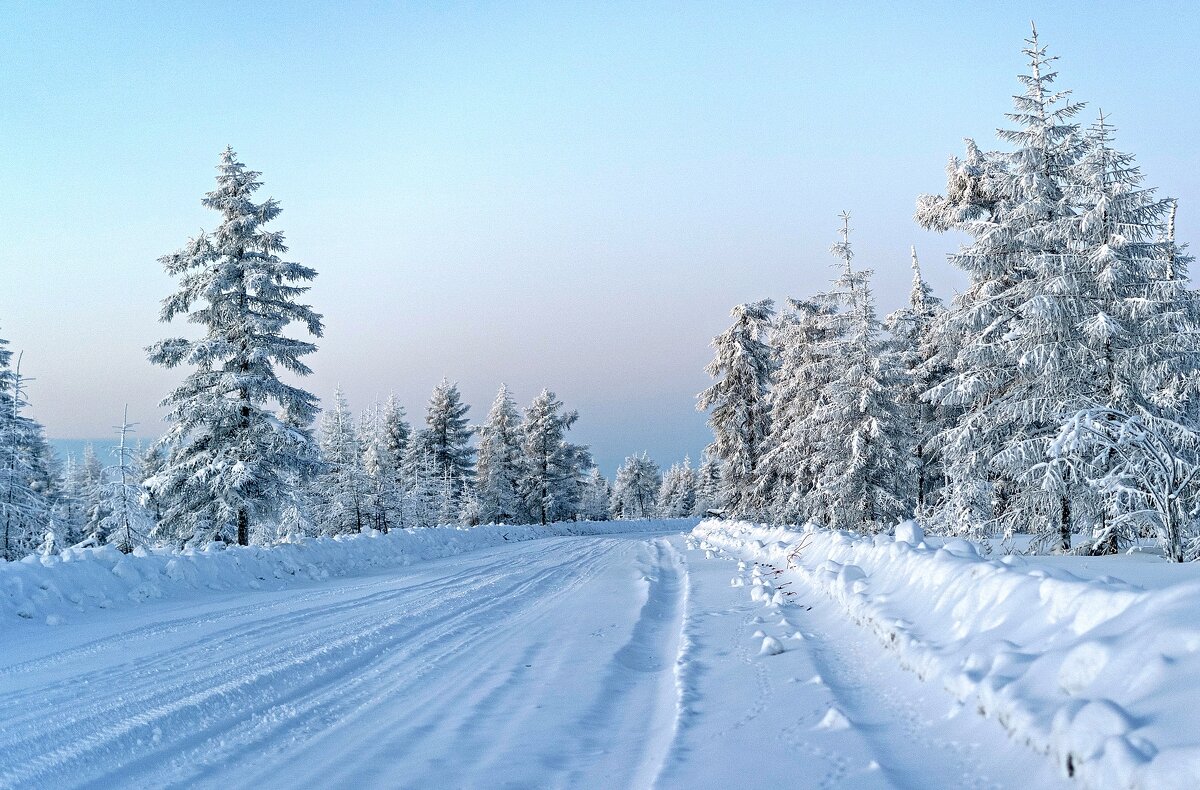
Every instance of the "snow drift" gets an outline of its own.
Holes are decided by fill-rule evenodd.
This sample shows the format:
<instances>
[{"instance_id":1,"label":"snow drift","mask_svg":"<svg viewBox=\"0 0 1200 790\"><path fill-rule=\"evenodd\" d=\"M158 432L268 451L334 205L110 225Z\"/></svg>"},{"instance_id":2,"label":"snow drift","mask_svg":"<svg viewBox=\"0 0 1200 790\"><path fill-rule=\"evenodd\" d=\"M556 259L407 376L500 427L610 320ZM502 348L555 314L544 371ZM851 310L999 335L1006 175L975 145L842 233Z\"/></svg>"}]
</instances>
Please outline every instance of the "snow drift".
<instances>
[{"instance_id":1,"label":"snow drift","mask_svg":"<svg viewBox=\"0 0 1200 790\"><path fill-rule=\"evenodd\" d=\"M112 547L68 549L51 556L31 556L17 562L0 562L0 623L35 619L55 626L81 611L127 606L152 599L175 598L193 591L226 591L270 589L460 554L512 542L560 536L684 530L695 524L695 519L592 522L565 522L546 525L491 525L468 528L449 526L302 539L269 547L212 545L203 550L137 549L129 556Z\"/></svg>"},{"instance_id":2,"label":"snow drift","mask_svg":"<svg viewBox=\"0 0 1200 790\"><path fill-rule=\"evenodd\" d=\"M1187 581L1148 591L1109 578L1088 580L1017 557L983 558L967 541L953 540L937 547L926 544L916 526L906 526L897 539L821 530L811 526L798 530L736 522L705 521L692 534L707 546L781 569L770 586L791 575L838 603L855 621L874 630L907 667L926 679L936 679L965 705L1000 722L1012 736L1056 758L1063 771L1092 788L1192 788L1200 786L1200 713L1191 694L1200 670L1200 581Z\"/></svg>"}]
</instances>

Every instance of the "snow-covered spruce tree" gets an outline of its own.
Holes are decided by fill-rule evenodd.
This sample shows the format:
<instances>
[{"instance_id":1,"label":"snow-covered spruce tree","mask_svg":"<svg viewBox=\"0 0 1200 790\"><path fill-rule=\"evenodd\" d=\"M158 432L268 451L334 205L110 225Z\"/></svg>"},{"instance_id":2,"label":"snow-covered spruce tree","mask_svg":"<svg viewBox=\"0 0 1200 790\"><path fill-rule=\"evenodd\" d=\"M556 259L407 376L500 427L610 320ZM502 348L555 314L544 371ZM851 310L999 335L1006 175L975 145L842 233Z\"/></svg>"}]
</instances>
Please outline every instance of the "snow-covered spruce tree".
<instances>
[{"instance_id":1,"label":"snow-covered spruce tree","mask_svg":"<svg viewBox=\"0 0 1200 790\"><path fill-rule=\"evenodd\" d=\"M427 453L434 463L439 475L452 481L452 494L456 499L473 480L475 451L470 442L473 432L466 415L470 407L462 401L457 385L444 378L435 388L430 398L425 419L426 427L416 433L411 443L416 445L415 459L423 459Z\"/></svg>"},{"instance_id":2,"label":"snow-covered spruce tree","mask_svg":"<svg viewBox=\"0 0 1200 790\"><path fill-rule=\"evenodd\" d=\"M415 440L409 444L404 463L405 473L405 486L402 491L403 521L406 527L428 527L437 526L440 516L450 509L450 504L443 501L448 494L444 486L446 476L442 473L430 452L422 448Z\"/></svg>"},{"instance_id":3,"label":"snow-covered spruce tree","mask_svg":"<svg viewBox=\"0 0 1200 790\"><path fill-rule=\"evenodd\" d=\"M825 358L837 361L836 373L825 387L822 401L808 420L821 428L821 437L810 448L820 471L815 487L808 497L808 515L837 529L876 531L911 516L916 498L908 496L913 467L911 426L894 395L908 384L887 356L870 286L871 270L853 270L854 253L850 241L849 213L842 213L841 240L830 249L841 261L841 275L822 299L838 312L829 312L830 331L820 345Z\"/></svg>"},{"instance_id":4,"label":"snow-covered spruce tree","mask_svg":"<svg viewBox=\"0 0 1200 790\"><path fill-rule=\"evenodd\" d=\"M629 519L642 519L654 517L657 503L657 495L662 479L658 465L648 458L647 452L640 455L628 457L618 471L611 498L611 512L614 518Z\"/></svg>"},{"instance_id":5,"label":"snow-covered spruce tree","mask_svg":"<svg viewBox=\"0 0 1200 790\"><path fill-rule=\"evenodd\" d=\"M1071 349L1055 351L1078 360L1088 392L1076 415L1071 417L1054 448L1054 460L1042 467L1052 483L1074 471L1098 485L1102 499L1088 552L1114 553L1137 537L1138 529L1150 525L1172 558L1182 557L1185 519L1176 502L1166 511L1162 505L1184 494L1194 498L1197 491L1181 485L1197 440L1192 430L1200 364L1200 321L1195 294L1188 287L1186 267L1191 258L1176 246L1169 226L1175 202L1155 197L1154 190L1145 188L1133 157L1112 147L1113 129L1102 116L1087 136L1087 151L1072 169L1068 196L1078 211L1072 223L1074 254L1067 258L1051 289L1063 321L1072 325Z\"/></svg>"},{"instance_id":6,"label":"snow-covered spruce tree","mask_svg":"<svg viewBox=\"0 0 1200 790\"><path fill-rule=\"evenodd\" d=\"M126 406L122 423L118 428L119 443L113 450L115 463L106 468L98 486L96 501L89 519L89 530L96 541L116 546L121 552L130 553L137 547L146 543L154 525L151 515L144 506L140 472L138 468L135 450L128 440L134 426L128 420L128 409Z\"/></svg>"},{"instance_id":7,"label":"snow-covered spruce tree","mask_svg":"<svg viewBox=\"0 0 1200 790\"><path fill-rule=\"evenodd\" d=\"M313 515L322 534L334 535L361 532L376 525L377 521L371 509L372 482L364 466L364 451L354 424L354 420L342 391L339 387L335 392L332 407L321 414L319 438L323 470L312 480L313 500Z\"/></svg>"},{"instance_id":8,"label":"snow-covered spruce tree","mask_svg":"<svg viewBox=\"0 0 1200 790\"><path fill-rule=\"evenodd\" d=\"M62 469L60 491L53 504L52 509L56 543L61 546L72 546L83 539L86 519L86 510L84 504L82 467L76 460L73 454L68 454Z\"/></svg>"},{"instance_id":9,"label":"snow-covered spruce tree","mask_svg":"<svg viewBox=\"0 0 1200 790\"><path fill-rule=\"evenodd\" d=\"M838 367L835 361L828 357L826 348L831 333L838 329L833 320L834 308L816 300L792 300L787 311L780 316L773 333L773 345L778 349L779 367L769 396L771 410L770 429L758 467L755 498L775 521L796 524L807 517L806 504L821 471L811 451L825 430L813 418Z\"/></svg>"},{"instance_id":10,"label":"snow-covered spruce tree","mask_svg":"<svg viewBox=\"0 0 1200 790\"><path fill-rule=\"evenodd\" d=\"M610 516L612 488L608 480L597 467L593 467L584 485L579 514L581 519L596 521L607 520Z\"/></svg>"},{"instance_id":11,"label":"snow-covered spruce tree","mask_svg":"<svg viewBox=\"0 0 1200 790\"><path fill-rule=\"evenodd\" d=\"M1063 479L1050 488L1034 468L1043 460L1063 414L1083 397L1083 371L1049 349L1061 339L1044 334L1058 317L1048 287L1067 261L1072 210L1066 195L1070 170L1083 151L1079 127L1070 120L1083 106L1069 101L1069 92L1053 92L1054 71L1035 30L1024 51L1030 60L1030 73L1019 76L1025 92L1014 97L1014 111L1007 116L1017 127L998 134L1015 147L1011 152L982 154L969 145L969 165L952 173L947 198L923 197L918 204L918 220L928 228L965 231L973 241L950 258L952 263L969 274L969 287L956 300L941 329L957 346L952 374L928 393L933 404L963 410L957 423L936 438L947 474L947 488L935 519L948 530L983 537L999 526L1006 531L1032 529L1063 548L1069 548L1071 526L1088 491L1075 480ZM1057 322L1055 332L1067 327Z\"/></svg>"},{"instance_id":12,"label":"snow-covered spruce tree","mask_svg":"<svg viewBox=\"0 0 1200 790\"><path fill-rule=\"evenodd\" d=\"M517 407L506 386L502 384L484 423L480 428L476 473L476 496L477 516L480 523L522 523L525 519L526 509L520 486L523 474L522 433L521 419Z\"/></svg>"},{"instance_id":13,"label":"snow-covered spruce tree","mask_svg":"<svg viewBox=\"0 0 1200 790\"><path fill-rule=\"evenodd\" d=\"M713 340L714 358L705 371L717 381L698 396L697 410L710 412L709 423L715 435L710 452L721 461L722 507L735 515L752 515L759 503L756 497L757 470L770 424L769 392L775 365L775 351L765 340L772 324L773 310L772 299L736 306L731 312L734 321L731 327Z\"/></svg>"},{"instance_id":14,"label":"snow-covered spruce tree","mask_svg":"<svg viewBox=\"0 0 1200 790\"><path fill-rule=\"evenodd\" d=\"M721 486L719 461L706 452L697 471L697 492L692 515L697 516L704 516L711 511L719 508Z\"/></svg>"},{"instance_id":15,"label":"snow-covered spruce tree","mask_svg":"<svg viewBox=\"0 0 1200 790\"><path fill-rule=\"evenodd\" d=\"M107 478L107 472L104 464L96 453L93 444L89 442L84 445L79 484L83 519L81 537L83 546L99 546L106 542L104 533L98 531L99 524L106 515L102 501L101 494Z\"/></svg>"},{"instance_id":16,"label":"snow-covered spruce tree","mask_svg":"<svg viewBox=\"0 0 1200 790\"><path fill-rule=\"evenodd\" d=\"M403 446L396 442L395 434L398 427L406 427L393 397L381 408L377 405L372 411L371 418L365 420L360 439L363 446L362 462L367 484L367 511L371 520L370 526L384 533L405 526L400 466L403 460Z\"/></svg>"},{"instance_id":17,"label":"snow-covered spruce tree","mask_svg":"<svg viewBox=\"0 0 1200 790\"><path fill-rule=\"evenodd\" d=\"M381 452L386 455L386 463L395 471L397 485L403 490L404 484L404 464L412 434L412 426L407 422L404 408L400 404L393 393L385 403L380 414L377 428L379 432L378 444Z\"/></svg>"},{"instance_id":18,"label":"snow-covered spruce tree","mask_svg":"<svg viewBox=\"0 0 1200 790\"><path fill-rule=\"evenodd\" d=\"M160 318L167 323L181 314L205 329L202 339L170 338L149 348L149 361L170 368L185 364L195 368L165 400L170 427L161 440L168 452L164 467L150 485L164 505L160 530L179 540L225 539L247 545L254 521L272 519L291 488L304 481L314 454L310 426L318 408L314 395L280 380L277 367L299 377L311 373L301 358L317 349L314 345L283 335L290 323L299 322L316 338L324 332L319 314L298 301L317 272L279 257L286 249L282 233L264 228L281 212L274 198L257 204L251 199L260 186L259 173L248 170L227 147L218 166L217 187L201 201L221 216L215 232L198 234L184 249L160 259L168 273L180 277L179 290L164 300Z\"/></svg>"},{"instance_id":19,"label":"snow-covered spruce tree","mask_svg":"<svg viewBox=\"0 0 1200 790\"><path fill-rule=\"evenodd\" d=\"M22 413L27 405L19 363L14 370L6 340L0 339L0 559L14 561L33 551L45 535L51 518L50 503L46 495L48 473L46 467L47 452L41 426Z\"/></svg>"},{"instance_id":20,"label":"snow-covered spruce tree","mask_svg":"<svg viewBox=\"0 0 1200 790\"><path fill-rule=\"evenodd\" d=\"M665 518L683 518L691 515L695 508L697 489L697 475L691 465L690 458L685 457L683 464L673 464L663 476L658 495L657 508L658 514Z\"/></svg>"},{"instance_id":21,"label":"snow-covered spruce tree","mask_svg":"<svg viewBox=\"0 0 1200 790\"><path fill-rule=\"evenodd\" d=\"M562 402L557 399L554 393L544 389L525 411L521 427L522 472L519 489L526 511L534 521L542 524L573 519L579 510L584 474L593 464L587 447L570 443L565 440L566 433L578 419L577 411L564 411Z\"/></svg>"},{"instance_id":22,"label":"snow-covered spruce tree","mask_svg":"<svg viewBox=\"0 0 1200 790\"><path fill-rule=\"evenodd\" d=\"M155 490L147 483L162 471L166 460L166 456L162 447L159 443L155 442L147 446L143 451L137 465L141 473L140 483L143 501L153 523L151 533L157 533L157 526L162 517L162 503Z\"/></svg>"},{"instance_id":23,"label":"snow-covered spruce tree","mask_svg":"<svg viewBox=\"0 0 1200 790\"><path fill-rule=\"evenodd\" d=\"M916 252L915 247L911 251L913 281L909 303L885 318L884 326L889 338L886 346L890 365L901 374L902 385L893 396L911 427L914 476L911 495L919 515L936 501L943 483L943 473L940 461L934 449L933 438L954 424L958 415L953 409L935 404L923 397L928 391L945 380L950 373L949 363L942 354L937 334L939 324L945 313L942 303L923 278Z\"/></svg>"}]
</instances>

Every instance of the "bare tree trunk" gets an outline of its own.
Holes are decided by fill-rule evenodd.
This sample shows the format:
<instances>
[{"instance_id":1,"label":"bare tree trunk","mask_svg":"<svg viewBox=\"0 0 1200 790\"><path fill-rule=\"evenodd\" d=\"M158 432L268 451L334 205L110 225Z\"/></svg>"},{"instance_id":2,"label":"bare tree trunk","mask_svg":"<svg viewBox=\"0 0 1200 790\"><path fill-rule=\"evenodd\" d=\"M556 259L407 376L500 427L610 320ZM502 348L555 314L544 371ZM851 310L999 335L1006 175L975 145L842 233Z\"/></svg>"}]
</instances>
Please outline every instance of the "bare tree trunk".
<instances>
[{"instance_id":1,"label":"bare tree trunk","mask_svg":"<svg viewBox=\"0 0 1200 790\"><path fill-rule=\"evenodd\" d=\"M1071 548L1071 515L1069 499L1063 495L1061 503L1060 528L1060 548L1065 553L1070 552Z\"/></svg>"}]
</instances>

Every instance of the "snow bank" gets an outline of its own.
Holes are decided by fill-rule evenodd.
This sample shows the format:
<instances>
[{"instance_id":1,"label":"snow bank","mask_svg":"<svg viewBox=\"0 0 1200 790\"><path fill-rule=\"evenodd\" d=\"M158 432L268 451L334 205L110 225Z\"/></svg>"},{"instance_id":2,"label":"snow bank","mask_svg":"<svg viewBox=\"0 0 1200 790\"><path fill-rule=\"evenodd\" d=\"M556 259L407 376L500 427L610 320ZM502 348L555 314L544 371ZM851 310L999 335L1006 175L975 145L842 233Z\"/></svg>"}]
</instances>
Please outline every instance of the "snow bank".
<instances>
[{"instance_id":1,"label":"snow bank","mask_svg":"<svg viewBox=\"0 0 1200 790\"><path fill-rule=\"evenodd\" d=\"M964 704L1002 723L1012 736L1056 758L1063 771L1091 788L1194 788L1200 786L1200 708L1192 699L1200 671L1200 581L1184 581L1163 589L1145 590L1111 579L1082 579L1062 569L1042 568L1017 558L985 559L966 541L950 541L939 548L927 545L912 524L896 539L885 536L868 537L807 527L802 531L735 522L705 521L692 534L706 546L781 569L773 586L786 575L802 581L836 602L856 621L870 628L922 679L937 679Z\"/></svg>"},{"instance_id":2,"label":"snow bank","mask_svg":"<svg viewBox=\"0 0 1200 790\"><path fill-rule=\"evenodd\" d=\"M325 538L309 538L270 547L241 547L212 544L204 550L138 549L128 556L109 546L85 549L69 549L50 557L32 556L18 562L0 562L0 625L23 620L59 625L75 614L89 609L121 607L154 599L175 598L193 591L227 591L269 589L455 555L508 543L560 536L684 530L694 525L696 519L596 522L566 522L547 525L491 525L469 528L449 526Z\"/></svg>"}]
</instances>

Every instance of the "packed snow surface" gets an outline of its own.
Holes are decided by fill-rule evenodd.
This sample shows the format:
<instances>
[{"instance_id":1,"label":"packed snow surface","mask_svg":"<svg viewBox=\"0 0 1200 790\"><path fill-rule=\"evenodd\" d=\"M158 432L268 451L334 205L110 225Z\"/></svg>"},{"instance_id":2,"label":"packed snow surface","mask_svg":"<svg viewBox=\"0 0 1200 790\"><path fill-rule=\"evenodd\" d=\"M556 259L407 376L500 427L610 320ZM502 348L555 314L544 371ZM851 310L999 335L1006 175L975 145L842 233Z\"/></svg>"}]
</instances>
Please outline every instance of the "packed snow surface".
<instances>
[{"instance_id":1,"label":"packed snow surface","mask_svg":"<svg viewBox=\"0 0 1200 790\"><path fill-rule=\"evenodd\" d=\"M815 590L873 633L917 676L946 689L961 706L996 720L1014 739L1054 758L1062 772L1089 788L1200 788L1200 717L1192 693L1200 676L1200 582L1195 567L1146 562L1144 557L985 557L966 540L926 541L915 523L900 524L895 537L868 537L807 527L801 530L711 520L696 527L695 538L755 566L756 584L766 589ZM1140 585L1120 580L1127 569Z\"/></svg>"},{"instance_id":2,"label":"packed snow surface","mask_svg":"<svg viewBox=\"0 0 1200 790\"><path fill-rule=\"evenodd\" d=\"M565 522L546 525L490 525L468 528L453 526L395 530L383 535L373 530L363 534L301 539L269 547L240 547L214 542L203 550L137 549L127 556L112 546L66 550L51 556L32 555L19 562L7 563L0 558L0 624L15 618L62 624L77 614L93 608L107 609L209 591L276 589L300 583L362 573L372 569L395 567L504 544L557 536L667 530L696 523L694 519L609 522Z\"/></svg>"},{"instance_id":3,"label":"packed snow surface","mask_svg":"<svg viewBox=\"0 0 1200 790\"><path fill-rule=\"evenodd\" d=\"M854 624L818 590L789 584L745 556L777 547L711 524L690 535L691 522L624 523L375 536L274 547L112 558L102 552L65 561L0 565L0 580L21 579L31 618L7 609L0 623L0 787L439 788L1019 787L1023 790L1070 786L1051 761L1035 758L997 726L904 669L871 632ZM1109 729L1123 722L1114 705L1085 714ZM150 580L162 597L129 595ZM164 568L173 561L191 571L172 577Z\"/></svg>"}]
</instances>

